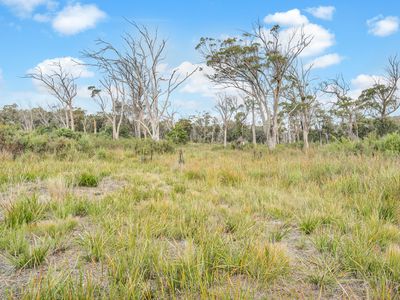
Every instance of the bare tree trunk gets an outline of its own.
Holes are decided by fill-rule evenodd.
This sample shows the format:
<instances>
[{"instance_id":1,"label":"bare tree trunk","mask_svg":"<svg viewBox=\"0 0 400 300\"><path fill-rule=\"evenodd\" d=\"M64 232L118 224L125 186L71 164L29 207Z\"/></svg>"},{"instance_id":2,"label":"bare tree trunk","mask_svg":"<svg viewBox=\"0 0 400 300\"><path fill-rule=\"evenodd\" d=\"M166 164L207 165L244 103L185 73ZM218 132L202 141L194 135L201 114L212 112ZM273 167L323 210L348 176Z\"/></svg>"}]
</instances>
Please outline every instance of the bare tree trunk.
<instances>
[{"instance_id":1,"label":"bare tree trunk","mask_svg":"<svg viewBox=\"0 0 400 300\"><path fill-rule=\"evenodd\" d=\"M288 115L288 141L287 141L290 145L292 142L292 138L291 134L292 136L291 129L291 122L290 115Z\"/></svg>"},{"instance_id":2,"label":"bare tree trunk","mask_svg":"<svg viewBox=\"0 0 400 300\"><path fill-rule=\"evenodd\" d=\"M252 133L253 145L256 145L257 143L256 136L256 132L255 115L255 108L253 103L252 108Z\"/></svg>"},{"instance_id":3,"label":"bare tree trunk","mask_svg":"<svg viewBox=\"0 0 400 300\"><path fill-rule=\"evenodd\" d=\"M278 138L278 125L279 127L278 120L279 100L279 92L280 88L278 86L274 91L274 100L273 107L272 124L271 137L268 143L268 146L270 150L271 150L275 149L277 144Z\"/></svg>"},{"instance_id":4,"label":"bare tree trunk","mask_svg":"<svg viewBox=\"0 0 400 300\"><path fill-rule=\"evenodd\" d=\"M304 144L303 147L305 151L308 151L309 147L309 143L308 136L309 132L308 129L303 129L303 140Z\"/></svg>"},{"instance_id":5,"label":"bare tree trunk","mask_svg":"<svg viewBox=\"0 0 400 300\"><path fill-rule=\"evenodd\" d=\"M227 124L225 124L224 127L224 148L228 147L227 146Z\"/></svg>"},{"instance_id":6,"label":"bare tree trunk","mask_svg":"<svg viewBox=\"0 0 400 300\"><path fill-rule=\"evenodd\" d=\"M309 132L308 123L307 117L305 112L303 112L303 143L304 143L303 147L305 151L308 151L309 147L309 143L308 136Z\"/></svg>"},{"instance_id":7,"label":"bare tree trunk","mask_svg":"<svg viewBox=\"0 0 400 300\"><path fill-rule=\"evenodd\" d=\"M93 121L93 130L94 134L97 134L97 123L95 118Z\"/></svg>"},{"instance_id":8,"label":"bare tree trunk","mask_svg":"<svg viewBox=\"0 0 400 300\"><path fill-rule=\"evenodd\" d=\"M70 128L70 124L69 120L68 111L66 107L64 110L65 112L66 128Z\"/></svg>"},{"instance_id":9,"label":"bare tree trunk","mask_svg":"<svg viewBox=\"0 0 400 300\"><path fill-rule=\"evenodd\" d=\"M70 128L72 131L76 131L75 130L74 114L72 104L70 104L69 107L70 123Z\"/></svg>"}]
</instances>

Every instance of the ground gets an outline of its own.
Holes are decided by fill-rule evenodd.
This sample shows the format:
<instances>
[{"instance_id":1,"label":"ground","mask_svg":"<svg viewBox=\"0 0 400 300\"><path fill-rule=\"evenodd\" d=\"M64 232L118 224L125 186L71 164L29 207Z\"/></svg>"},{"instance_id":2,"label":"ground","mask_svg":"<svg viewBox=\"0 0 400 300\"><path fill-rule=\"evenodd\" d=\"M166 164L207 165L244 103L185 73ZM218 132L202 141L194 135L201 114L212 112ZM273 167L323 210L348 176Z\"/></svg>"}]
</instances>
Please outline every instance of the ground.
<instances>
[{"instance_id":1,"label":"ground","mask_svg":"<svg viewBox=\"0 0 400 300\"><path fill-rule=\"evenodd\" d=\"M145 160L128 150L110 149L89 157L79 154L63 159L26 154L14 160L8 155L2 155L0 207L0 298L23 299L133 299L137 298L222 299L399 299L400 265L400 158L390 156L358 156L315 149L306 153L296 149L279 149L272 153L261 147L262 155L254 155L252 150L225 150L219 146L192 145L183 147L185 164L178 164L179 152L153 156L153 160ZM100 180L91 186L79 186L83 174Z\"/></svg>"}]
</instances>

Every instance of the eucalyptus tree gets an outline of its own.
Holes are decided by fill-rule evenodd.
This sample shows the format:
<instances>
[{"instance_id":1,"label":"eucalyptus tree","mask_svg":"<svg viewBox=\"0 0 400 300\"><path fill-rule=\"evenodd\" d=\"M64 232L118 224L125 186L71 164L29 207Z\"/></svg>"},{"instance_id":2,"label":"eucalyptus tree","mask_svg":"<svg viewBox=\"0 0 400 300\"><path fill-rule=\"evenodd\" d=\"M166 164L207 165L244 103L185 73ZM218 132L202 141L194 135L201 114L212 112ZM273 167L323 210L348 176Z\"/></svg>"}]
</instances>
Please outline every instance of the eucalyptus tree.
<instances>
[{"instance_id":1,"label":"eucalyptus tree","mask_svg":"<svg viewBox=\"0 0 400 300\"><path fill-rule=\"evenodd\" d=\"M293 30L284 36L280 34L280 27L276 25L267 31L261 24L257 24L252 31L244 34L239 38L229 38L224 40L209 38L202 38L196 48L200 51L208 66L214 70L208 77L211 81L220 86L236 88L257 101L259 105L265 134L267 138L269 148L274 149L277 143L279 126L278 121L280 104L282 100L282 94L284 83L290 67L302 52L311 42L312 38L304 34L303 30Z\"/></svg>"},{"instance_id":2,"label":"eucalyptus tree","mask_svg":"<svg viewBox=\"0 0 400 300\"><path fill-rule=\"evenodd\" d=\"M61 61L55 61L49 66L49 70L45 70L39 66L26 75L26 77L37 81L53 96L57 99L61 107L65 112L65 127L69 128L74 131L75 127L73 108L73 104L77 94L77 81L79 77L75 75L62 65Z\"/></svg>"},{"instance_id":3,"label":"eucalyptus tree","mask_svg":"<svg viewBox=\"0 0 400 300\"><path fill-rule=\"evenodd\" d=\"M252 138L252 142L254 146L257 144L256 129L256 118L257 104L255 100L256 99L251 98L247 96L246 98L245 96L244 104L246 109L251 116L251 124Z\"/></svg>"},{"instance_id":4,"label":"eucalyptus tree","mask_svg":"<svg viewBox=\"0 0 400 300\"><path fill-rule=\"evenodd\" d=\"M388 58L388 63L385 69L385 75L381 78L377 79L372 87L365 90L361 93L360 99L368 108L372 113L373 116L379 118L379 120L383 125L387 120L387 118L399 109L400 105L399 85L400 83L400 61L397 56Z\"/></svg>"}]
</instances>

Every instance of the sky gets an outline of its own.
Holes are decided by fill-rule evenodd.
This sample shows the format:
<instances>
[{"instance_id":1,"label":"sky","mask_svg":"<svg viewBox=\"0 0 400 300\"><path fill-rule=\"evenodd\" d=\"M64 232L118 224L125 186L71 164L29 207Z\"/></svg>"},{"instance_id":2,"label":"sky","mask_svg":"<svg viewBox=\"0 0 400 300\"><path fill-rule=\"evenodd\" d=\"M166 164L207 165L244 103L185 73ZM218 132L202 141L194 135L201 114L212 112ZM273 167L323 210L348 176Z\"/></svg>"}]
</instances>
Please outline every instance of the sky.
<instances>
[{"instance_id":1,"label":"sky","mask_svg":"<svg viewBox=\"0 0 400 300\"><path fill-rule=\"evenodd\" d=\"M238 35L242 32L250 29L255 22L260 21L268 28L278 23L284 31L294 27L302 27L306 33L314 36L313 42L301 57L303 64L313 64L313 77L323 81L341 74L352 86L352 93L355 97L383 73L388 57L400 53L400 0L367 1L355 0L320 1L308 0L299 1L289 0L204 0L198 1L170 0L122 1L98 0L78 1L48 0L0 0L0 106L15 103L23 107L45 106L56 102L41 87L23 76L37 66L47 67L53 60L60 60L68 66L79 60L84 61L82 50L95 48L95 39L101 38L119 45L121 34L131 29L125 18L152 28L158 28L160 35L168 39L165 69L170 70L178 67L184 72L204 64L195 47L201 37L212 37L219 38ZM212 109L215 91L202 72L193 76L172 96L172 107L181 116ZM79 82L79 94L76 105L92 113L98 110L88 94L86 86L96 84L98 78L93 70L80 66L77 72L83 77Z\"/></svg>"}]
</instances>

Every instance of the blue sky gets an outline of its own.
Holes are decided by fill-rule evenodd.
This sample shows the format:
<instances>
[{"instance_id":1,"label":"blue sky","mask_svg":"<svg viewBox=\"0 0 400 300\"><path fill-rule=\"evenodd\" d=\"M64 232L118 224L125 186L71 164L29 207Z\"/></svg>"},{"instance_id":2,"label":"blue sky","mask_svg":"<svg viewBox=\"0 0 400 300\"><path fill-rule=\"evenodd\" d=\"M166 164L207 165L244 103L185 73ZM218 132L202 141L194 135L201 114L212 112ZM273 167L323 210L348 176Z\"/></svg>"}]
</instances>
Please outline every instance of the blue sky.
<instances>
[{"instance_id":1,"label":"blue sky","mask_svg":"<svg viewBox=\"0 0 400 300\"><path fill-rule=\"evenodd\" d=\"M175 0L119 1L100 0L84 1L39 0L0 0L0 35L2 39L0 49L0 105L16 102L24 107L55 102L29 80L21 78L28 70L49 59L68 57L81 58L81 50L94 47L94 40L99 37L118 43L120 35L129 28L123 17L151 27L158 27L162 35L168 38L168 48L167 63L170 69L181 65L184 69L196 64L201 64L201 58L194 48L200 37L204 36L217 37L236 35L243 30L248 30L255 21L260 20L268 27L275 23L281 24L284 29L296 26L303 26L316 36L310 53L302 58L305 63L314 62L314 76L324 80L341 73L352 85L354 95L370 84L372 79L381 74L388 56L400 53L400 1L391 0L379 1L313 1L223 0L179 1ZM194 77L173 96L174 106L183 116L197 111L210 110L213 103L211 89L200 73ZM77 104L90 111L95 111L96 107L82 92ZM86 77L81 82L82 90L90 83L95 83L96 79L89 70L85 70Z\"/></svg>"}]
</instances>

